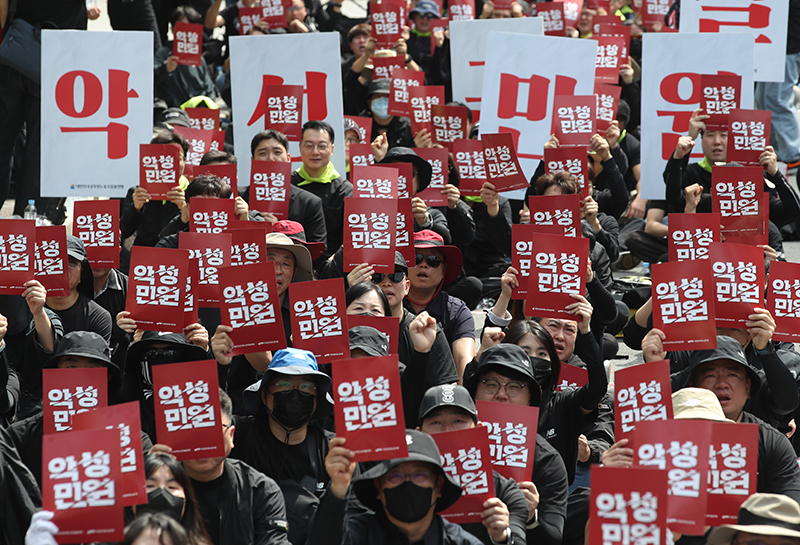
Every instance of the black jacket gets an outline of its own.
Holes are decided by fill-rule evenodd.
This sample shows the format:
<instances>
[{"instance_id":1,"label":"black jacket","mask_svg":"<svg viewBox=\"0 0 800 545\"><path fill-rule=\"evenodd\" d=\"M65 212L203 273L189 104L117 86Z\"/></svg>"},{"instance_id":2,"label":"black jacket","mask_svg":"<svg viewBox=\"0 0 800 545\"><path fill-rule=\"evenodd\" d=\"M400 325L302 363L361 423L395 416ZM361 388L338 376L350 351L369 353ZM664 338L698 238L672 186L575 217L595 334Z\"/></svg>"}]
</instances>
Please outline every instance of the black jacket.
<instances>
[{"instance_id":1,"label":"black jacket","mask_svg":"<svg viewBox=\"0 0 800 545\"><path fill-rule=\"evenodd\" d=\"M759 425L758 467L757 492L779 494L785 494L800 504L800 467L797 462L796 456L786 436L765 422L749 413L744 411L741 423L754 423Z\"/></svg>"},{"instance_id":2,"label":"black jacket","mask_svg":"<svg viewBox=\"0 0 800 545\"><path fill-rule=\"evenodd\" d=\"M344 229L344 208L345 198L353 196L353 185L341 176L330 183L304 183L303 178L295 171L290 178L293 185L301 187L321 199L324 213L327 236L326 258L333 254L342 245Z\"/></svg>"},{"instance_id":3,"label":"black jacket","mask_svg":"<svg viewBox=\"0 0 800 545\"><path fill-rule=\"evenodd\" d=\"M499 212L494 218L489 215L486 205L482 202L475 202L472 207L472 215L476 226L474 238L464 254L464 272L468 276L484 277L497 267L506 263L505 257L511 255L511 228L512 222L510 205L508 199L500 195L499 200Z\"/></svg>"},{"instance_id":4,"label":"black jacket","mask_svg":"<svg viewBox=\"0 0 800 545\"><path fill-rule=\"evenodd\" d=\"M135 210L132 197L135 188L131 187L127 193L123 205L123 209L120 219L120 226L123 240L136 233L134 245L154 247L159 240L159 234L172 220L180 211L175 203L168 201L152 200L144 205L142 210Z\"/></svg>"},{"instance_id":5,"label":"black jacket","mask_svg":"<svg viewBox=\"0 0 800 545\"><path fill-rule=\"evenodd\" d=\"M20 459L11 439L5 430L0 427L0 543L9 545L22 544L25 540L25 534L33 514L41 508L41 494L32 474ZM39 464L41 467L41 451Z\"/></svg>"},{"instance_id":6,"label":"black jacket","mask_svg":"<svg viewBox=\"0 0 800 545\"><path fill-rule=\"evenodd\" d=\"M526 530L528 514L528 506L524 494L513 479L505 478L496 471L493 471L494 492L496 497L502 501L507 507L509 512L509 527L513 536L514 545L526 544ZM481 540L486 545L492 545L492 541L485 526L479 522L461 524L464 529Z\"/></svg>"},{"instance_id":7,"label":"black jacket","mask_svg":"<svg viewBox=\"0 0 800 545\"><path fill-rule=\"evenodd\" d=\"M536 486L540 496L538 511L538 523L527 531L527 543L538 545L561 545L567 513L568 489L568 479L563 459L541 434L537 434L533 468L532 481Z\"/></svg>"}]
</instances>

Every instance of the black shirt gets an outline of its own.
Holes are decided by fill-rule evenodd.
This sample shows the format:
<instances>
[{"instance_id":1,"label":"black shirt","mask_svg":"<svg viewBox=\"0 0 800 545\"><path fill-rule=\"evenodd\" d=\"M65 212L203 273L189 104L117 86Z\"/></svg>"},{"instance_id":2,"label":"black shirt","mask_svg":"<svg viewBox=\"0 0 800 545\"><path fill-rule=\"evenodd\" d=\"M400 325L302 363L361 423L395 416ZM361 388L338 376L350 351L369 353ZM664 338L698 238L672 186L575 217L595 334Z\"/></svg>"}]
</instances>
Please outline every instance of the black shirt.
<instances>
[{"instance_id":1,"label":"black shirt","mask_svg":"<svg viewBox=\"0 0 800 545\"><path fill-rule=\"evenodd\" d=\"M62 310L50 309L58 315L64 326L64 334L74 331L87 331L94 332L100 335L108 342L111 338L112 320L109 312L80 292L76 301L70 308Z\"/></svg>"},{"instance_id":2,"label":"black shirt","mask_svg":"<svg viewBox=\"0 0 800 545\"><path fill-rule=\"evenodd\" d=\"M559 454L541 435L537 434L533 468L532 481L536 486L540 496L538 508L538 526L527 530L527 543L542 545L561 545L567 511L568 489L567 474L563 460Z\"/></svg>"},{"instance_id":3,"label":"black shirt","mask_svg":"<svg viewBox=\"0 0 800 545\"><path fill-rule=\"evenodd\" d=\"M800 504L800 469L790 442L782 433L762 420L745 411L742 416L741 423L754 423L759 425L758 467L757 492L783 494L789 496Z\"/></svg>"},{"instance_id":4,"label":"black shirt","mask_svg":"<svg viewBox=\"0 0 800 545\"><path fill-rule=\"evenodd\" d=\"M220 502L220 489L225 475L220 475L220 477L208 482L199 481L191 479L198 506L202 516L206 530L215 545L220 545L220 516L218 507Z\"/></svg>"}]
</instances>

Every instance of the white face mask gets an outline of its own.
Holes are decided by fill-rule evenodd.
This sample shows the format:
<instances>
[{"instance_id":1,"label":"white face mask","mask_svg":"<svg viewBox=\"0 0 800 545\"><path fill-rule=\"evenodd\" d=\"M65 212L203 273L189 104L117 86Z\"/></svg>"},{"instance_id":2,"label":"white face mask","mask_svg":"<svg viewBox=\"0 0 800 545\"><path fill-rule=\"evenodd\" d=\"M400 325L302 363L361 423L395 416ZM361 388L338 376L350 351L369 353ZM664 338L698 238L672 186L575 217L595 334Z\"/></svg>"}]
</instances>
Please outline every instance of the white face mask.
<instances>
[{"instance_id":1,"label":"white face mask","mask_svg":"<svg viewBox=\"0 0 800 545\"><path fill-rule=\"evenodd\" d=\"M373 114L377 117L381 119L388 119L390 116L388 110L389 101L388 97L381 97L372 101L371 106L371 110Z\"/></svg>"}]
</instances>

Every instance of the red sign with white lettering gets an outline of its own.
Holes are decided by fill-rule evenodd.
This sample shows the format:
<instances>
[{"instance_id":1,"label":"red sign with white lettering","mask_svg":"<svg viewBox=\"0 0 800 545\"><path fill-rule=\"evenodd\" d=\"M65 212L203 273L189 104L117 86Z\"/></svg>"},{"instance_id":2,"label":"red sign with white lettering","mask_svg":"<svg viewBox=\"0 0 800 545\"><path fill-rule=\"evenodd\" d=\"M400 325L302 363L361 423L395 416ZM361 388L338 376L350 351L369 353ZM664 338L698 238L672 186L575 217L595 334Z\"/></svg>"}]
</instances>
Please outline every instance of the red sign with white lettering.
<instances>
[{"instance_id":1,"label":"red sign with white lettering","mask_svg":"<svg viewBox=\"0 0 800 545\"><path fill-rule=\"evenodd\" d=\"M183 332L184 320L186 279L188 271L189 252L182 249L152 248L141 246L134 246L132 250L126 308L131 314L129 318L135 320L138 329L153 331L167 331L179 333Z\"/></svg>"},{"instance_id":2,"label":"red sign with white lettering","mask_svg":"<svg viewBox=\"0 0 800 545\"><path fill-rule=\"evenodd\" d=\"M114 268L119 267L120 242L119 244L120 230L119 218L120 212L119 203L115 200L86 200L74 202L73 236L79 237L83 241L89 262L93 268Z\"/></svg>"},{"instance_id":3,"label":"red sign with white lettering","mask_svg":"<svg viewBox=\"0 0 800 545\"><path fill-rule=\"evenodd\" d=\"M533 249L525 312L526 316L532 316L574 320L578 317L570 313L566 307L577 301L570 296L574 294L583 295L585 289L589 250L589 239L540 234L535 236L535 241Z\"/></svg>"}]
</instances>

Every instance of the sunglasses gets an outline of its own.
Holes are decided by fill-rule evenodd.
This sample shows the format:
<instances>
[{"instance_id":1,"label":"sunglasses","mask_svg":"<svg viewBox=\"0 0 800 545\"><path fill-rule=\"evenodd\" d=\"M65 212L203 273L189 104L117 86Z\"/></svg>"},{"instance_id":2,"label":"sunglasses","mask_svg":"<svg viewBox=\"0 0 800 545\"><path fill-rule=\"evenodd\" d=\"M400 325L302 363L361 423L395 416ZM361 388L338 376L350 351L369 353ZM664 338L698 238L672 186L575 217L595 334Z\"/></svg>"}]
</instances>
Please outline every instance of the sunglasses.
<instances>
[{"instance_id":1,"label":"sunglasses","mask_svg":"<svg viewBox=\"0 0 800 545\"><path fill-rule=\"evenodd\" d=\"M389 280L393 283L398 283L402 282L406 274L402 272L395 272L390 274L386 273L376 273L371 276L371 282L374 284L379 284L383 282L384 278L388 276Z\"/></svg>"},{"instance_id":2,"label":"sunglasses","mask_svg":"<svg viewBox=\"0 0 800 545\"><path fill-rule=\"evenodd\" d=\"M424 259L427 265L433 268L437 268L443 263L443 259L435 255L424 256L420 254L415 254L415 262L418 266Z\"/></svg>"}]
</instances>

